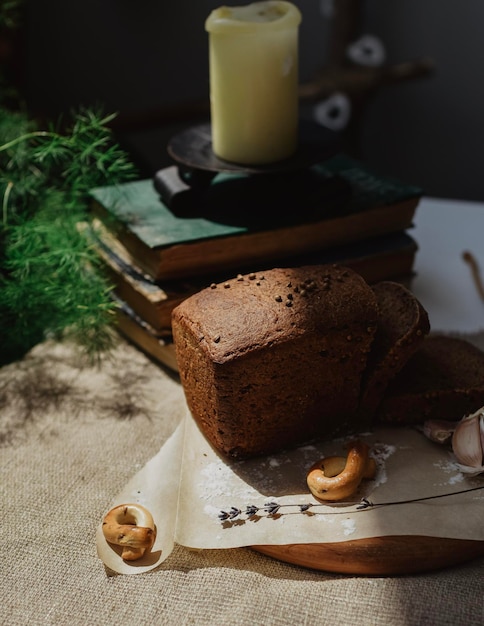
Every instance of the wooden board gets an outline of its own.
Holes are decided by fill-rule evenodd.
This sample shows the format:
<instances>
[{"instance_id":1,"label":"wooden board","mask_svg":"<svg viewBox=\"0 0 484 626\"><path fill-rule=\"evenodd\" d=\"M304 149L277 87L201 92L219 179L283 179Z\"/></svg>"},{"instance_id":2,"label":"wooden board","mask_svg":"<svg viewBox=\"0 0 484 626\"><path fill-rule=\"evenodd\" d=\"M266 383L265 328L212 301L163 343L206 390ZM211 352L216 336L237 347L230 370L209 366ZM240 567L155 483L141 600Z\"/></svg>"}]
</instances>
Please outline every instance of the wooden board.
<instances>
[{"instance_id":1,"label":"wooden board","mask_svg":"<svg viewBox=\"0 0 484 626\"><path fill-rule=\"evenodd\" d=\"M484 556L484 541L454 539L420 536L388 536L340 542L321 544L300 544L251 546L254 550L278 560L300 566L334 573L377 576L386 576L403 575L442 569L464 563Z\"/></svg>"}]
</instances>

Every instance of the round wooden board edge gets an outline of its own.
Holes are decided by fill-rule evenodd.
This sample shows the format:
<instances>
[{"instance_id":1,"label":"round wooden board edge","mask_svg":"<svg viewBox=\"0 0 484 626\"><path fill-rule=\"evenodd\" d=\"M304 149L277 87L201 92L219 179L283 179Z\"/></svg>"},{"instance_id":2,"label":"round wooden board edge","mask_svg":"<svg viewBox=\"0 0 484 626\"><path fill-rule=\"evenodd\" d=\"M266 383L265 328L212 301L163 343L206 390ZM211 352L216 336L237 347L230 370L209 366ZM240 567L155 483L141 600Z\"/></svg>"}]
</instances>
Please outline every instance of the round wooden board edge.
<instances>
[{"instance_id":1,"label":"round wooden board edge","mask_svg":"<svg viewBox=\"0 0 484 626\"><path fill-rule=\"evenodd\" d=\"M390 576L412 574L448 568L476 559L484 555L484 541L409 535L378 537L341 542L314 544L257 545L251 546L253 550L281 561L311 569L343 574L375 576Z\"/></svg>"}]
</instances>

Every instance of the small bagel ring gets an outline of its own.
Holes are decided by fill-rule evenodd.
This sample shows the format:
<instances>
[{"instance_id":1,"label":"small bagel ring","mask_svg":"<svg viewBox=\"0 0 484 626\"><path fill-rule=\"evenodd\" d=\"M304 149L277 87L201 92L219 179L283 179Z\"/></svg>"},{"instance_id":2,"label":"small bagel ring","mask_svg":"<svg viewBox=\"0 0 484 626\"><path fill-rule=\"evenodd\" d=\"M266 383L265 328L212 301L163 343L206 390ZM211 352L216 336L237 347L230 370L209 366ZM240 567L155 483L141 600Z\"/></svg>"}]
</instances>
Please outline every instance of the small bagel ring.
<instances>
[{"instance_id":1,"label":"small bagel ring","mask_svg":"<svg viewBox=\"0 0 484 626\"><path fill-rule=\"evenodd\" d=\"M156 529L152 515L146 508L139 504L122 504L111 509L104 518L102 528L104 536L109 543L123 547L121 555L124 560L132 561L140 558L148 551L152 549L156 536Z\"/></svg>"},{"instance_id":2,"label":"small bagel ring","mask_svg":"<svg viewBox=\"0 0 484 626\"><path fill-rule=\"evenodd\" d=\"M376 464L374 459L368 456L369 452L368 446L360 441L354 441L349 446L347 457L327 457L312 465L307 474L307 484L312 494L318 499L328 501L339 501L350 497L356 490L363 479L374 477L376 470Z\"/></svg>"}]
</instances>

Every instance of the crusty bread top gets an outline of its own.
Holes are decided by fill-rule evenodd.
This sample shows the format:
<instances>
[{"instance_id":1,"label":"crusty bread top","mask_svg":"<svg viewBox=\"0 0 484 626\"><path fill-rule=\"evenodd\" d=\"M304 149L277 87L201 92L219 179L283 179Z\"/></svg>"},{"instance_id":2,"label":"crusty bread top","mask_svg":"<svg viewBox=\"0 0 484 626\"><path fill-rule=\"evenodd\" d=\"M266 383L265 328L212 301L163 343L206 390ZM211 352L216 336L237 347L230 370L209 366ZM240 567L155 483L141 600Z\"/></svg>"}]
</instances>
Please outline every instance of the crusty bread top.
<instances>
[{"instance_id":1,"label":"crusty bread top","mask_svg":"<svg viewBox=\"0 0 484 626\"><path fill-rule=\"evenodd\" d=\"M190 297L174 309L172 317L174 329L181 323L189 326L192 333L198 336L213 361L221 363L235 358L249 351L291 340L302 334L315 331L330 334L332 329L348 327L348 333L357 320L364 320L371 334L375 332L377 317L376 299L371 289L361 276L350 269L334 265L320 265L291 268L275 268L269 271L240 275L223 283L211 286Z\"/></svg>"},{"instance_id":2,"label":"crusty bread top","mask_svg":"<svg viewBox=\"0 0 484 626\"><path fill-rule=\"evenodd\" d=\"M233 458L247 458L254 455L272 453L321 435L327 437L353 432L361 426L357 416L361 379L376 329L378 313L375 293L363 279L352 270L332 265L322 265L293 268L276 268L263 273L242 275L197 293L178 305L172 313L172 326L180 377L189 409L207 438L216 449Z\"/></svg>"}]
</instances>

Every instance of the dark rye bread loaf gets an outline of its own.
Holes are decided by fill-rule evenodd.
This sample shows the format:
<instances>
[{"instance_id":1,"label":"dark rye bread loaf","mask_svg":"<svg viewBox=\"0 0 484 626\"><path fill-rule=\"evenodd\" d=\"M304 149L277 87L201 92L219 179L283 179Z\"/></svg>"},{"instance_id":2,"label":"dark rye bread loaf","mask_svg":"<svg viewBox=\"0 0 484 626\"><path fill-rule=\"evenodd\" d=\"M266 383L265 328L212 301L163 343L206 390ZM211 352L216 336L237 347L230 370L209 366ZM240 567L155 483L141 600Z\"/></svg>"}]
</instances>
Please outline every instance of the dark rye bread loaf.
<instances>
[{"instance_id":1,"label":"dark rye bread loaf","mask_svg":"<svg viewBox=\"0 0 484 626\"><path fill-rule=\"evenodd\" d=\"M259 274L244 275L203 290L187 299L173 310L172 327L180 376L189 409L206 437L216 449L229 456L239 458L271 453L321 435L328 436L351 432L359 427L355 419L359 402L361 378L377 326L377 304L375 294L363 278L350 269L331 265L291 268L278 268Z\"/></svg>"},{"instance_id":2,"label":"dark rye bread loaf","mask_svg":"<svg viewBox=\"0 0 484 626\"><path fill-rule=\"evenodd\" d=\"M406 287L399 283L391 281L381 281L372 286L376 296L379 310L377 330L369 357L362 384L362 394L360 404L360 416L373 416L388 384L404 366L421 344L430 331L430 324L427 312L417 298Z\"/></svg>"},{"instance_id":3,"label":"dark rye bread loaf","mask_svg":"<svg viewBox=\"0 0 484 626\"><path fill-rule=\"evenodd\" d=\"M484 353L466 340L442 335L429 335L400 372L389 385L376 414L378 422L396 424L420 424L429 419L447 420L452 421L461 419L464 415L474 412L484 405Z\"/></svg>"}]
</instances>

